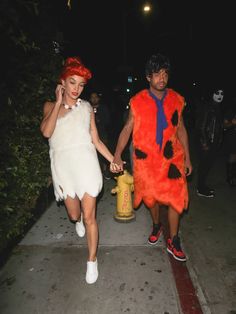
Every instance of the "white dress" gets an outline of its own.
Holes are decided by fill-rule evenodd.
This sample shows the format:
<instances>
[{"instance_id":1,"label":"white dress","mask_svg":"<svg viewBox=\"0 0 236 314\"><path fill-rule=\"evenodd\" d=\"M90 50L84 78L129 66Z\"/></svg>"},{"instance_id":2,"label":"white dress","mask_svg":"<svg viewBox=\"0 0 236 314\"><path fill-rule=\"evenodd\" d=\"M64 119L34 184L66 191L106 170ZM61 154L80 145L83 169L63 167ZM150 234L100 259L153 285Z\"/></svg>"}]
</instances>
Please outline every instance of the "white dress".
<instances>
[{"instance_id":1,"label":"white dress","mask_svg":"<svg viewBox=\"0 0 236 314\"><path fill-rule=\"evenodd\" d=\"M49 141L50 150L49 151L51 163L51 168L55 197L57 201L65 199L69 196L73 198L77 195L80 200L82 199L85 193L95 197L100 193L103 183L102 175L95 146L92 142L90 131L90 124L92 107L87 101L79 99L77 102L78 106L71 110L64 116L57 119L56 126L54 131Z\"/></svg>"}]
</instances>

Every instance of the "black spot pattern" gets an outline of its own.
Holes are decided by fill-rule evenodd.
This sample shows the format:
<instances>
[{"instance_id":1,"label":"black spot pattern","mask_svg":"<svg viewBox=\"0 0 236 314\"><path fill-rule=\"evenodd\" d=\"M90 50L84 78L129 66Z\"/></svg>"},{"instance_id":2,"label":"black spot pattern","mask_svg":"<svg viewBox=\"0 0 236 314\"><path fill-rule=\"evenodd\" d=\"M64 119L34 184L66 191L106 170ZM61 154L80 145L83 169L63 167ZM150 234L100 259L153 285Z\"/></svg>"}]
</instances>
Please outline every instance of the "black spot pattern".
<instances>
[{"instance_id":1,"label":"black spot pattern","mask_svg":"<svg viewBox=\"0 0 236 314\"><path fill-rule=\"evenodd\" d=\"M176 179L181 177L181 174L177 167L173 164L171 162L168 173L168 178L172 179Z\"/></svg>"},{"instance_id":2,"label":"black spot pattern","mask_svg":"<svg viewBox=\"0 0 236 314\"><path fill-rule=\"evenodd\" d=\"M178 112L176 109L172 116L171 121L173 125L173 126L177 126L178 124L179 117L178 116Z\"/></svg>"},{"instance_id":3,"label":"black spot pattern","mask_svg":"<svg viewBox=\"0 0 236 314\"><path fill-rule=\"evenodd\" d=\"M138 160L139 159L146 159L147 158L147 154L144 152L136 148L135 150L135 154Z\"/></svg>"},{"instance_id":4,"label":"black spot pattern","mask_svg":"<svg viewBox=\"0 0 236 314\"><path fill-rule=\"evenodd\" d=\"M167 141L164 148L164 153L163 153L165 158L167 159L171 159L173 156L173 146L171 141Z\"/></svg>"}]
</instances>

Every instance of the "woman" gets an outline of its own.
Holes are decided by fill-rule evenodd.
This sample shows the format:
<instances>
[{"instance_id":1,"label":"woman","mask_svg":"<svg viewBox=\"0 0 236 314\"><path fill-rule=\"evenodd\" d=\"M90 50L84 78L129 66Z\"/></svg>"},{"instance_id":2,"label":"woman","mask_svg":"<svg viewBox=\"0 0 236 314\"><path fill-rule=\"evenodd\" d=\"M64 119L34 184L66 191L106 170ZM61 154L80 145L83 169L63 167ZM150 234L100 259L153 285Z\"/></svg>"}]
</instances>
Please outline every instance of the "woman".
<instances>
[{"instance_id":1,"label":"woman","mask_svg":"<svg viewBox=\"0 0 236 314\"><path fill-rule=\"evenodd\" d=\"M79 237L83 237L86 229L88 248L89 253L88 256L86 276L86 282L90 284L95 283L98 277L97 257L96 257L98 241L98 228L95 215L96 205L96 199L102 188L103 183L101 171L98 160L97 151L103 155L110 163L110 170L118 170L118 166L112 163L113 156L108 149L100 139L96 127L94 113L89 102L79 98L87 82L92 76L90 70L85 67L77 56L66 60L60 76L60 82L55 89L56 99L53 103L48 101L44 104L44 114L40 129L44 137L49 138L51 168L55 197L57 201L63 200L67 210L71 222L75 223L76 231Z\"/></svg>"}]
</instances>

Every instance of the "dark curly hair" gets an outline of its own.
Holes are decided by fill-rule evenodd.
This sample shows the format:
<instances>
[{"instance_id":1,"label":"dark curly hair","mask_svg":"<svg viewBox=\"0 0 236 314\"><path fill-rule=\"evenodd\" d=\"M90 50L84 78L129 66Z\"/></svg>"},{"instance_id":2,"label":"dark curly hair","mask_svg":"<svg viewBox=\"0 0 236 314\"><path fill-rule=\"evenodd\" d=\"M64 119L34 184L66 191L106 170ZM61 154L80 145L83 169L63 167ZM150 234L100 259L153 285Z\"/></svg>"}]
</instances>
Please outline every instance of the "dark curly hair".
<instances>
[{"instance_id":1,"label":"dark curly hair","mask_svg":"<svg viewBox=\"0 0 236 314\"><path fill-rule=\"evenodd\" d=\"M60 75L60 79L65 79L69 76L76 75L80 76L88 80L92 77L91 71L87 68L84 66L79 57L68 57L65 61L62 71Z\"/></svg>"},{"instance_id":2,"label":"dark curly hair","mask_svg":"<svg viewBox=\"0 0 236 314\"><path fill-rule=\"evenodd\" d=\"M169 58L159 53L156 54L152 55L146 63L145 68L145 72L146 76L149 76L153 74L154 73L158 73L161 69L165 69L169 74L170 72L170 63Z\"/></svg>"}]
</instances>

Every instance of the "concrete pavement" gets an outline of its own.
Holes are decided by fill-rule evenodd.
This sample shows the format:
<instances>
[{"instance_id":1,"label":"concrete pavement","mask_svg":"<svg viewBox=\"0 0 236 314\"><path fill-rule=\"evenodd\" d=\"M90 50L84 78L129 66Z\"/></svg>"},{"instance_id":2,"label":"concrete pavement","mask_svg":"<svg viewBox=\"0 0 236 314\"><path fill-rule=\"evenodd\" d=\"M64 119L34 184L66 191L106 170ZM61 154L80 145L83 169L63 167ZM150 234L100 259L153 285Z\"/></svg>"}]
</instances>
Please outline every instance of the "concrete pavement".
<instances>
[{"instance_id":1,"label":"concrete pavement","mask_svg":"<svg viewBox=\"0 0 236 314\"><path fill-rule=\"evenodd\" d=\"M209 185L215 189L216 197L211 199L197 196L196 191L196 175L193 176L193 180L189 183L190 199L190 205L189 212L184 215L181 225L181 234L186 252L190 258L187 264L192 279L198 291L199 297L203 296L202 308L204 313L221 314L236 314L236 187L231 187L226 183L226 179L224 150L222 150L218 156L209 175ZM196 173L196 160L193 160ZM193 152L191 156L196 156Z\"/></svg>"},{"instance_id":2,"label":"concrete pavement","mask_svg":"<svg viewBox=\"0 0 236 314\"><path fill-rule=\"evenodd\" d=\"M189 259L185 264L177 262L167 254L164 235L157 246L149 246L146 241L152 226L150 215L143 204L135 214L135 220L128 223L119 223L113 219L116 207L116 195L111 195L110 190L117 184L113 180L105 181L103 194L98 203L97 216L99 227L99 247L98 251L99 273L98 281L92 285L86 284L85 277L87 254L86 238L78 238L73 225L68 221L64 206L58 207L55 201L35 224L13 251L11 256L0 272L0 314L52 314L111 314L125 313L144 314L236 314L235 294L236 290L235 221L235 190L231 189L225 184L222 163L222 159L218 159L211 178L217 191L216 199L206 199L196 196L194 179L189 184L191 204L189 212L182 217L180 233L183 247Z\"/></svg>"},{"instance_id":3,"label":"concrete pavement","mask_svg":"<svg viewBox=\"0 0 236 314\"><path fill-rule=\"evenodd\" d=\"M177 314L182 313L168 255L163 238L157 246L147 246L147 239L152 225L149 213L144 206L137 211L135 220L128 223L118 223L113 218L116 206L116 196L110 194L111 188L115 186L116 181L105 181L103 196L98 203L97 218L99 226L99 247L98 251L99 273L98 281L92 285L86 284L85 277L87 254L86 238L78 238L74 229L74 225L68 221L64 206L58 207L55 202L48 209L17 246L12 255L1 271L0 279L1 285L0 289L1 295L0 314L24 314L43 313L72 314L79 313L83 314L130 313L170 313Z\"/></svg>"}]
</instances>

